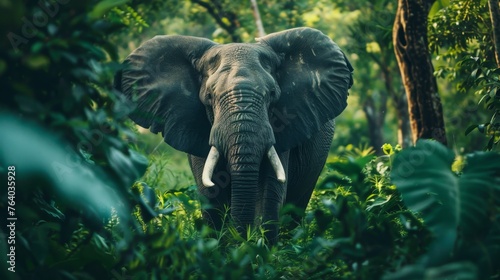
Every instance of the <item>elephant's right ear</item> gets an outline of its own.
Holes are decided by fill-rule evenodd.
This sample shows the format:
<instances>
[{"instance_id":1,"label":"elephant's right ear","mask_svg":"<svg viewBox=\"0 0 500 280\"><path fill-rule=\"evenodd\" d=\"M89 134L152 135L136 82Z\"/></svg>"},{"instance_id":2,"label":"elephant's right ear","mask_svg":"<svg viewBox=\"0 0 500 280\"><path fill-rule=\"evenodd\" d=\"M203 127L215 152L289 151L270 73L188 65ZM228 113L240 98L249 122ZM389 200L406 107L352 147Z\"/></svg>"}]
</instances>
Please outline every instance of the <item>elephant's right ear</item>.
<instances>
[{"instance_id":1,"label":"elephant's right ear","mask_svg":"<svg viewBox=\"0 0 500 280\"><path fill-rule=\"evenodd\" d=\"M206 50L217 44L209 40L195 37L173 35L175 36L157 36L147 41L129 55L124 62L123 68L115 76L114 86L124 94L134 105L134 110L129 116L136 123L144 128L148 128L154 133L161 132L166 143L177 149L197 156L204 157L208 154L209 149L208 140L211 126L207 118L205 108L199 98L201 75L194 67L196 61L200 59Z\"/></svg>"}]
</instances>

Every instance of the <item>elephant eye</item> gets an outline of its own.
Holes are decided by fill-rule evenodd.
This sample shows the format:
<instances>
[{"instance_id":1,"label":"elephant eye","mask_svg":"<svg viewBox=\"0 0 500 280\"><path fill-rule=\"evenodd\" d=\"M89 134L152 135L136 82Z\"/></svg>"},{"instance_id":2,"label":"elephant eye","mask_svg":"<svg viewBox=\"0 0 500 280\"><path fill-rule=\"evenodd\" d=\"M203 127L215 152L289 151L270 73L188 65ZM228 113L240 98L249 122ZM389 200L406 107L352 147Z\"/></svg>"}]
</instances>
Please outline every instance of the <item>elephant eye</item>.
<instances>
[{"instance_id":1,"label":"elephant eye","mask_svg":"<svg viewBox=\"0 0 500 280\"><path fill-rule=\"evenodd\" d=\"M276 89L274 88L272 88L269 93L272 98L276 97Z\"/></svg>"},{"instance_id":2,"label":"elephant eye","mask_svg":"<svg viewBox=\"0 0 500 280\"><path fill-rule=\"evenodd\" d=\"M271 88L269 92L269 96L271 97L272 101L277 101L275 100L279 99L280 93L280 89L276 87L272 87L274 88Z\"/></svg>"},{"instance_id":3,"label":"elephant eye","mask_svg":"<svg viewBox=\"0 0 500 280\"><path fill-rule=\"evenodd\" d=\"M270 74L272 74L274 71L273 67L269 64L267 63L263 63L262 66L265 71Z\"/></svg>"},{"instance_id":4,"label":"elephant eye","mask_svg":"<svg viewBox=\"0 0 500 280\"><path fill-rule=\"evenodd\" d=\"M205 99L206 103L206 104L211 105L212 103L213 96L211 92L207 92Z\"/></svg>"}]
</instances>

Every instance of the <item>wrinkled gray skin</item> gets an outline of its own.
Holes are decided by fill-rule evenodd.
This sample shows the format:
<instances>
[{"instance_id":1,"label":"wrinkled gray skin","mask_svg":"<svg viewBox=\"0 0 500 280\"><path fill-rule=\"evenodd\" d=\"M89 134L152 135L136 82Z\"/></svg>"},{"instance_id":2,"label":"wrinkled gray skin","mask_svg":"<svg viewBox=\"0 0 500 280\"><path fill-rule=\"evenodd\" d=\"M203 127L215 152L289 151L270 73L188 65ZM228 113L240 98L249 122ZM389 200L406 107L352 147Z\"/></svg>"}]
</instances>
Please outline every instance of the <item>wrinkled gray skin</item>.
<instances>
[{"instance_id":1,"label":"wrinkled gray skin","mask_svg":"<svg viewBox=\"0 0 500 280\"><path fill-rule=\"evenodd\" d=\"M349 89L352 84L352 67L338 46L320 31L309 28L297 28L267 35L254 44L218 44L206 39L184 36L157 36L143 44L126 58L123 69L115 76L115 87L136 105L130 117L138 124L156 133L161 132L166 142L175 148L189 154L189 161L201 195L210 203L211 208L203 212L203 216L214 228L220 228L225 207L230 206L230 213L240 232L244 232L247 226L262 222L268 230L267 237L272 243L278 239L278 212L284 203L291 203L303 210L307 205L318 177L326 159L334 130L334 118L344 110ZM221 153L211 179L216 186L210 187L203 186L202 175L207 156L212 146ZM266 154L274 145L286 174L286 182L280 183Z\"/></svg>"}]
</instances>

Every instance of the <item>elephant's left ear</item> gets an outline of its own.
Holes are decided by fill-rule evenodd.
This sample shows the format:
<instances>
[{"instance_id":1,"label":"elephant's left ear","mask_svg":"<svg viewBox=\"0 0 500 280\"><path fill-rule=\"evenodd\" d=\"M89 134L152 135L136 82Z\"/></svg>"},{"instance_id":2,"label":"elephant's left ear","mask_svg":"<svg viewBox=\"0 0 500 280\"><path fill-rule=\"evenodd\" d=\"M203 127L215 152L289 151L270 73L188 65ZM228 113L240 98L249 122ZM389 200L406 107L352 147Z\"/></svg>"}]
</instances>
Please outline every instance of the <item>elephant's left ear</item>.
<instances>
[{"instance_id":1,"label":"elephant's left ear","mask_svg":"<svg viewBox=\"0 0 500 280\"><path fill-rule=\"evenodd\" d=\"M275 132L276 142L276 148L281 151L287 150L310 138L314 134L327 122L333 119L341 113L347 105L348 90L353 84L352 74L353 68L339 47L328 37L318 30L310 28L296 28L264 36L259 39L259 43L271 47L281 58L281 63L277 69L276 75L281 91L281 96L271 113L270 120Z\"/></svg>"}]
</instances>

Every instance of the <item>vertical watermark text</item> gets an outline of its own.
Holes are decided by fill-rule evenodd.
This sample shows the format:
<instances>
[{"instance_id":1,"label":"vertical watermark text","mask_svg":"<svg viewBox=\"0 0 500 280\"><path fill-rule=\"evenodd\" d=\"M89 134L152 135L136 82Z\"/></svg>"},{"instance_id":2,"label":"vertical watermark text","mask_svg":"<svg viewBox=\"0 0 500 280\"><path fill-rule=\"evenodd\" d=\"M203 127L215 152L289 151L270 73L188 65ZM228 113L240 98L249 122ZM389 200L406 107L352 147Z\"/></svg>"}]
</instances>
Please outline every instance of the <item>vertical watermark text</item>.
<instances>
[{"instance_id":1,"label":"vertical watermark text","mask_svg":"<svg viewBox=\"0 0 500 280\"><path fill-rule=\"evenodd\" d=\"M16 222L17 220L15 207L16 185L16 173L15 166L8 166L7 183L7 188L8 202L6 223L8 231L7 240L7 259L8 267L7 269L11 272L15 272L16 256Z\"/></svg>"}]
</instances>

